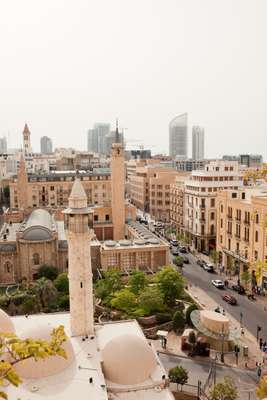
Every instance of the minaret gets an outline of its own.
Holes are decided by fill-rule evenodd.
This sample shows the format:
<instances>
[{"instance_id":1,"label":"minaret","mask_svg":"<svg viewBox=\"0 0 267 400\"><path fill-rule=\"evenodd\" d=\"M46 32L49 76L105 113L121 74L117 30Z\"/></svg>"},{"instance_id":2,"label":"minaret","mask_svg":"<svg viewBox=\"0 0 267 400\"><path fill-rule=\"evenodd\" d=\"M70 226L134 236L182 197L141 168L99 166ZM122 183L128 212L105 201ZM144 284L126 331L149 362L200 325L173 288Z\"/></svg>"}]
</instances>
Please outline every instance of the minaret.
<instances>
[{"instance_id":1,"label":"minaret","mask_svg":"<svg viewBox=\"0 0 267 400\"><path fill-rule=\"evenodd\" d=\"M69 208L64 211L65 217L65 226L68 243L69 284L70 302L70 314L71 330L72 336L84 336L94 334L94 318L93 295L92 273L91 260L90 242L93 236L92 223L93 225L93 213L87 206L87 199L86 194L79 178L76 177L69 199Z\"/></svg>"},{"instance_id":2,"label":"minaret","mask_svg":"<svg viewBox=\"0 0 267 400\"><path fill-rule=\"evenodd\" d=\"M27 209L29 205L28 202L28 179L27 175L25 162L23 158L23 156L21 156L18 172L17 177L17 187L18 201L18 205L19 209L23 210L23 211Z\"/></svg>"},{"instance_id":3,"label":"minaret","mask_svg":"<svg viewBox=\"0 0 267 400\"><path fill-rule=\"evenodd\" d=\"M113 237L114 240L120 240L125 238L125 172L124 155L124 151L123 144L119 141L118 121L116 121L116 136L115 143L112 144L111 157L111 184L112 206Z\"/></svg>"},{"instance_id":4,"label":"minaret","mask_svg":"<svg viewBox=\"0 0 267 400\"><path fill-rule=\"evenodd\" d=\"M24 127L23 134L23 146L24 156L26 156L32 153L32 150L30 140L30 132L27 124L26 122Z\"/></svg>"}]
</instances>

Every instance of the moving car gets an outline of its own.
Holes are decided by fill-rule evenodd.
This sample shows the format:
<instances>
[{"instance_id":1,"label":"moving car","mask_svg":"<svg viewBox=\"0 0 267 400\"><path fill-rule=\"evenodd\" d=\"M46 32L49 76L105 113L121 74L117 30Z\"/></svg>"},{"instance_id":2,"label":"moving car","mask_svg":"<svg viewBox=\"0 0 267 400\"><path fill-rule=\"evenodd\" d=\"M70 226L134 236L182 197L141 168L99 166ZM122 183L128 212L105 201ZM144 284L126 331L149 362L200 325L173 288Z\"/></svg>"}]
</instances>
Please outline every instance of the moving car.
<instances>
[{"instance_id":1,"label":"moving car","mask_svg":"<svg viewBox=\"0 0 267 400\"><path fill-rule=\"evenodd\" d=\"M211 281L214 286L219 289L223 289L224 287L224 282L220 280L213 280Z\"/></svg>"},{"instance_id":2,"label":"moving car","mask_svg":"<svg viewBox=\"0 0 267 400\"><path fill-rule=\"evenodd\" d=\"M176 256L180 255L179 254L178 248L174 247L172 247L171 251L172 255Z\"/></svg>"},{"instance_id":3,"label":"moving car","mask_svg":"<svg viewBox=\"0 0 267 400\"><path fill-rule=\"evenodd\" d=\"M232 305L236 305L237 303L237 301L235 297L227 294L226 294L222 296L222 299L228 303Z\"/></svg>"},{"instance_id":4,"label":"moving car","mask_svg":"<svg viewBox=\"0 0 267 400\"><path fill-rule=\"evenodd\" d=\"M204 260L200 259L198 259L197 262L197 264L203 268L204 268L204 267L206 264Z\"/></svg>"},{"instance_id":5,"label":"moving car","mask_svg":"<svg viewBox=\"0 0 267 400\"><path fill-rule=\"evenodd\" d=\"M170 244L173 246L178 246L178 241L176 240L170 240Z\"/></svg>"},{"instance_id":6,"label":"moving car","mask_svg":"<svg viewBox=\"0 0 267 400\"><path fill-rule=\"evenodd\" d=\"M238 292L238 294L245 294L245 288L243 286L239 285L233 285L232 288L234 291Z\"/></svg>"},{"instance_id":7,"label":"moving car","mask_svg":"<svg viewBox=\"0 0 267 400\"><path fill-rule=\"evenodd\" d=\"M203 267L206 271L212 273L214 272L214 268L213 264L207 263L205 263Z\"/></svg>"},{"instance_id":8,"label":"moving car","mask_svg":"<svg viewBox=\"0 0 267 400\"><path fill-rule=\"evenodd\" d=\"M183 247L180 247L179 251L181 252L179 253L188 253L187 248L185 246L181 246Z\"/></svg>"}]
</instances>

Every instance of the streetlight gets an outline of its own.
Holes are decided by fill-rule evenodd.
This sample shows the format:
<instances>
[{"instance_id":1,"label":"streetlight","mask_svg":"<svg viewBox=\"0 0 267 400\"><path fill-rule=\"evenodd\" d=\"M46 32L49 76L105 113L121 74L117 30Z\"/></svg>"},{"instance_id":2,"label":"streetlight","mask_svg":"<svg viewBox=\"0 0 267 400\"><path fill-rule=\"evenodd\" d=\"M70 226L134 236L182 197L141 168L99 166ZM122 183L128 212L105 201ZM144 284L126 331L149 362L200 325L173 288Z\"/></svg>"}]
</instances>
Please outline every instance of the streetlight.
<instances>
[{"instance_id":1,"label":"streetlight","mask_svg":"<svg viewBox=\"0 0 267 400\"><path fill-rule=\"evenodd\" d=\"M225 337L224 328L224 323L222 326L222 330L221 334L222 340L221 355L221 362L224 363L224 341Z\"/></svg>"}]
</instances>

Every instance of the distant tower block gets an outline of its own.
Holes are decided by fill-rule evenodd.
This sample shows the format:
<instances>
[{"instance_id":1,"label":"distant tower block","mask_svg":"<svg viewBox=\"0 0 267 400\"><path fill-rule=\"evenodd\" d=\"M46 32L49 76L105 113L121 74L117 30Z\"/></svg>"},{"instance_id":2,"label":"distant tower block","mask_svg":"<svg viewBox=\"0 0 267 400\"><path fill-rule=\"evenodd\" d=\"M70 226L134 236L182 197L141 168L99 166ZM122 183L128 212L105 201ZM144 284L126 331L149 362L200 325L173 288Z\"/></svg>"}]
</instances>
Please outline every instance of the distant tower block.
<instances>
[{"instance_id":1,"label":"distant tower block","mask_svg":"<svg viewBox=\"0 0 267 400\"><path fill-rule=\"evenodd\" d=\"M30 131L26 122L24 127L23 134L23 147L24 155L26 156L32 153L32 150L30 140Z\"/></svg>"},{"instance_id":2,"label":"distant tower block","mask_svg":"<svg viewBox=\"0 0 267 400\"><path fill-rule=\"evenodd\" d=\"M82 336L94 334L94 317L93 296L92 273L91 260L90 243L93 236L93 232L92 228L93 222L93 213L87 206L87 198L83 187L81 183L80 179L76 178L69 199L69 208L64 211L65 217L65 226L68 243L69 277L70 307L70 314L71 330L72 336Z\"/></svg>"},{"instance_id":3,"label":"distant tower block","mask_svg":"<svg viewBox=\"0 0 267 400\"><path fill-rule=\"evenodd\" d=\"M124 155L124 151L123 144L119 140L118 122L116 122L116 136L115 143L112 144L111 157L111 181L112 203L112 211L113 233L113 240L120 240L125 238L125 172Z\"/></svg>"}]
</instances>

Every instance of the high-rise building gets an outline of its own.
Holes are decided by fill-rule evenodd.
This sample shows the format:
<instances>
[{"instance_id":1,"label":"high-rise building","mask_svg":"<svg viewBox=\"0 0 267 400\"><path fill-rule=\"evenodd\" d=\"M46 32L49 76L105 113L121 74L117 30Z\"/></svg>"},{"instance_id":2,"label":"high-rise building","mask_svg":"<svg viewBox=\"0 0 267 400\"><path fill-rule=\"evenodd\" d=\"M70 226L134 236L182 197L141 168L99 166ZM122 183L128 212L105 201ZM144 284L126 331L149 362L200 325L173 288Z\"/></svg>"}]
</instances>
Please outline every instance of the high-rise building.
<instances>
[{"instance_id":1,"label":"high-rise building","mask_svg":"<svg viewBox=\"0 0 267 400\"><path fill-rule=\"evenodd\" d=\"M106 123L95 123L93 129L88 129L88 137L87 148L89 152L99 153L101 154L105 154L107 153L106 144L106 137L110 132L110 124Z\"/></svg>"},{"instance_id":2,"label":"high-rise building","mask_svg":"<svg viewBox=\"0 0 267 400\"><path fill-rule=\"evenodd\" d=\"M170 157L175 158L187 158L187 145L188 141L187 124L188 116L186 112L174 118L169 124L169 153Z\"/></svg>"},{"instance_id":3,"label":"high-rise building","mask_svg":"<svg viewBox=\"0 0 267 400\"><path fill-rule=\"evenodd\" d=\"M203 160L204 158L204 128L203 128L199 126L193 126L192 131L192 156L193 160Z\"/></svg>"},{"instance_id":4,"label":"high-rise building","mask_svg":"<svg viewBox=\"0 0 267 400\"><path fill-rule=\"evenodd\" d=\"M105 153L106 155L110 155L112 147L112 145L116 140L116 130L111 132L105 136ZM123 133L122 131L118 133L119 144L120 143L122 143L123 145L124 139Z\"/></svg>"},{"instance_id":5,"label":"high-rise building","mask_svg":"<svg viewBox=\"0 0 267 400\"><path fill-rule=\"evenodd\" d=\"M0 140L0 154L8 153L7 152L7 142L6 137L1 137Z\"/></svg>"},{"instance_id":6,"label":"high-rise building","mask_svg":"<svg viewBox=\"0 0 267 400\"><path fill-rule=\"evenodd\" d=\"M42 136L40 140L40 145L41 153L44 154L51 154L53 152L52 139L46 136Z\"/></svg>"}]
</instances>

